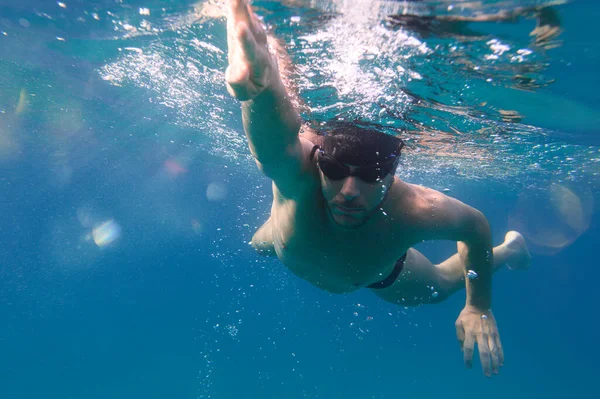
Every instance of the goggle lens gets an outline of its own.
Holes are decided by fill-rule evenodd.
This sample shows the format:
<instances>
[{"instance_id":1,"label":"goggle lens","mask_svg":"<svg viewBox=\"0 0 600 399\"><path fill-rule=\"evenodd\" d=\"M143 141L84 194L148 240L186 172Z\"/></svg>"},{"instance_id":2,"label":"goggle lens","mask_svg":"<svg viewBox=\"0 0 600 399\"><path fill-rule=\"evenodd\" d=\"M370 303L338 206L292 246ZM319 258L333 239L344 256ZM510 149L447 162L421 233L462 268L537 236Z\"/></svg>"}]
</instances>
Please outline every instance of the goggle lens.
<instances>
[{"instance_id":1,"label":"goggle lens","mask_svg":"<svg viewBox=\"0 0 600 399\"><path fill-rule=\"evenodd\" d=\"M361 167L352 170L347 166L320 151L318 159L318 165L325 176L332 180L340 180L349 176L356 176L365 182L369 183L373 183L381 179L391 172L395 163L395 159L386 162L381 165Z\"/></svg>"}]
</instances>

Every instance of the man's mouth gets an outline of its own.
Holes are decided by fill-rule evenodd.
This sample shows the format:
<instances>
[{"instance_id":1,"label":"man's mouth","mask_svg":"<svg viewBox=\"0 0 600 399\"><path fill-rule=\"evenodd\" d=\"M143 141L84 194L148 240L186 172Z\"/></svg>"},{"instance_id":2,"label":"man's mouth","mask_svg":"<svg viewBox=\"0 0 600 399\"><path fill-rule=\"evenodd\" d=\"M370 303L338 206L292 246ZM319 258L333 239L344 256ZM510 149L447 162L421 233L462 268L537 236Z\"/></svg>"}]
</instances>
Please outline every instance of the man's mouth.
<instances>
[{"instance_id":1,"label":"man's mouth","mask_svg":"<svg viewBox=\"0 0 600 399\"><path fill-rule=\"evenodd\" d=\"M343 213L348 214L355 214L363 211L363 209L359 207L350 207L339 205L335 205L335 208Z\"/></svg>"}]
</instances>

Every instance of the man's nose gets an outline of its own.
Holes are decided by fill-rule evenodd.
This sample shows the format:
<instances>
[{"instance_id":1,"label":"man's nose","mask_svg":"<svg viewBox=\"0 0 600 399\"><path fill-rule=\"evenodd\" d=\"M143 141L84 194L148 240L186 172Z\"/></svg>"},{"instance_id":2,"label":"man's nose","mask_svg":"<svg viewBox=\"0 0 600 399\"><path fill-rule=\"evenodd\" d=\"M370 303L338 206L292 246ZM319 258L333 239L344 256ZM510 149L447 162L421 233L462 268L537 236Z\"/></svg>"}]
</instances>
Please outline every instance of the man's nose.
<instances>
[{"instance_id":1,"label":"man's nose","mask_svg":"<svg viewBox=\"0 0 600 399\"><path fill-rule=\"evenodd\" d=\"M341 193L346 200L351 200L359 196L360 192L358 178L354 176L348 176L345 180L341 189Z\"/></svg>"}]
</instances>

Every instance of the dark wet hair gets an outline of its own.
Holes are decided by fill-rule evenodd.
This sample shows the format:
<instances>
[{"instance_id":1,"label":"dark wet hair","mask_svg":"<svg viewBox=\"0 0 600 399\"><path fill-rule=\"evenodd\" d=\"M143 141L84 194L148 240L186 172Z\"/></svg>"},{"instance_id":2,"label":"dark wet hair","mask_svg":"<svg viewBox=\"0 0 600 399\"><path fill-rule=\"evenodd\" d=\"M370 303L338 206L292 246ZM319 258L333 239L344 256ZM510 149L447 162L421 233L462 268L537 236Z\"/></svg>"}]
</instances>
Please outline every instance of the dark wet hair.
<instances>
[{"instance_id":1,"label":"dark wet hair","mask_svg":"<svg viewBox=\"0 0 600 399\"><path fill-rule=\"evenodd\" d=\"M344 163L357 166L373 165L381 162L388 161L400 155L404 143L398 136L384 132L380 126L375 124L359 121L334 121L326 124L323 130L324 135L322 148L325 153Z\"/></svg>"}]
</instances>

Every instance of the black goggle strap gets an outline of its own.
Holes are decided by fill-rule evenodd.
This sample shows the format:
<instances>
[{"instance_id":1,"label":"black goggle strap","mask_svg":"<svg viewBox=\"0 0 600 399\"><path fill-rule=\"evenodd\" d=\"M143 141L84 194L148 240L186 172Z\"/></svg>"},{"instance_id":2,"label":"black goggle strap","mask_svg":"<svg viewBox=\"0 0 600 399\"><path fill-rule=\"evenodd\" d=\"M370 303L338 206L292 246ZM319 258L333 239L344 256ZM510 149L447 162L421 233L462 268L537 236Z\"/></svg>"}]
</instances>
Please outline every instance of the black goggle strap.
<instances>
[{"instance_id":1,"label":"black goggle strap","mask_svg":"<svg viewBox=\"0 0 600 399\"><path fill-rule=\"evenodd\" d=\"M318 168L323 171L322 165L326 163L342 171L345 176L348 176L352 174L352 172L349 167L348 167L334 158L330 156L323 152L323 150L319 150L317 161Z\"/></svg>"},{"instance_id":2,"label":"black goggle strap","mask_svg":"<svg viewBox=\"0 0 600 399\"><path fill-rule=\"evenodd\" d=\"M319 145L314 145L312 149L311 150L309 159L312 161L314 157L315 153L317 150L322 151Z\"/></svg>"},{"instance_id":3,"label":"black goggle strap","mask_svg":"<svg viewBox=\"0 0 600 399\"><path fill-rule=\"evenodd\" d=\"M324 161L329 162L338 166L344 169L349 169L348 167L333 157L327 154L320 148L318 150L318 154L317 161L326 160Z\"/></svg>"}]
</instances>

